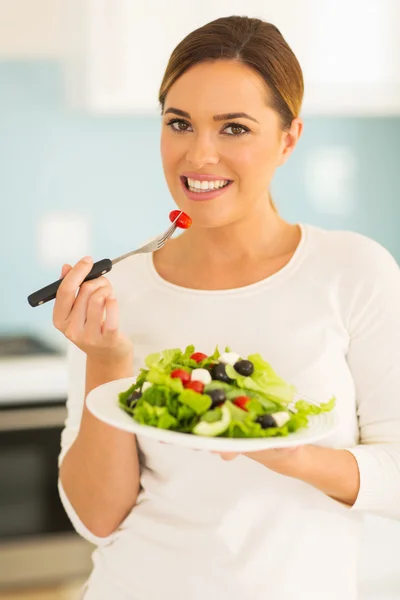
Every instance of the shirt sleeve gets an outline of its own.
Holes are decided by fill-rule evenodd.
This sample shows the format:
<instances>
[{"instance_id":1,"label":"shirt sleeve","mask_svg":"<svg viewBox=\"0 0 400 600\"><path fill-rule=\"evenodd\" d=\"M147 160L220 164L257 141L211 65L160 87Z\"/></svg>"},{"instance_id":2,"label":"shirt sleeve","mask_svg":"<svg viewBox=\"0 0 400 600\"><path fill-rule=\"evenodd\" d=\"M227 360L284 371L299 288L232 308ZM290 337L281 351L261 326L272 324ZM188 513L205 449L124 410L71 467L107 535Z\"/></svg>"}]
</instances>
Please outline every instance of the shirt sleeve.
<instances>
[{"instance_id":1,"label":"shirt sleeve","mask_svg":"<svg viewBox=\"0 0 400 600\"><path fill-rule=\"evenodd\" d=\"M350 323L350 342L347 359L355 383L357 402L357 409L360 437L358 446L346 449L353 454L357 462L360 475L360 489L356 501L350 510L374 512L381 515L400 519L400 269L393 257L381 246L370 241L370 246L360 263L355 265L358 271L364 274L352 307ZM350 260L357 262L357 258L353 256Z\"/></svg>"},{"instance_id":2,"label":"shirt sleeve","mask_svg":"<svg viewBox=\"0 0 400 600\"><path fill-rule=\"evenodd\" d=\"M67 354L68 358L69 384L67 403L67 417L64 428L61 435L61 448L58 461L59 467L68 451L74 442L78 434L83 410L85 395L86 365L86 354L73 344L69 342ZM112 541L114 534L104 538L96 536L83 524L70 502L59 478L58 483L58 489L61 501L68 516L74 528L81 537L98 546L106 545Z\"/></svg>"}]
</instances>

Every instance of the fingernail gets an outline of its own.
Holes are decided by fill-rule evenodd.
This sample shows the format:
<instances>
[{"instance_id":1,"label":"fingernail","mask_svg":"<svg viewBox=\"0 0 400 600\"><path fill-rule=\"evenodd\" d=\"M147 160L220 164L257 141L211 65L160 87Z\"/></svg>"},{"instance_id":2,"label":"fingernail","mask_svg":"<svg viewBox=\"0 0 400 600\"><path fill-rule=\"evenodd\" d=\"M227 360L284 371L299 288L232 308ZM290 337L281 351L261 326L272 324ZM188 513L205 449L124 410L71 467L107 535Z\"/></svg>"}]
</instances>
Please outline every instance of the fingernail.
<instances>
[{"instance_id":1,"label":"fingernail","mask_svg":"<svg viewBox=\"0 0 400 600\"><path fill-rule=\"evenodd\" d=\"M92 257L88 256L84 257L82 260L82 262L87 263L91 263L92 261Z\"/></svg>"}]
</instances>

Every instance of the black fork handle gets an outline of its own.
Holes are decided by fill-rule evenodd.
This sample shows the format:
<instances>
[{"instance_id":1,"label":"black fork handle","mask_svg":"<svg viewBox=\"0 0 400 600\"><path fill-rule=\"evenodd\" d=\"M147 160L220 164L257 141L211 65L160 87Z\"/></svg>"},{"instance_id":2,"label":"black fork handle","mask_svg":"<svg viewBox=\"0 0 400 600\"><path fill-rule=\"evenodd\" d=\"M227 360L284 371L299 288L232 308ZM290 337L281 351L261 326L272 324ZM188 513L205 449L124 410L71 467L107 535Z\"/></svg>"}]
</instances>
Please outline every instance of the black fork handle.
<instances>
[{"instance_id":1,"label":"black fork handle","mask_svg":"<svg viewBox=\"0 0 400 600\"><path fill-rule=\"evenodd\" d=\"M56 298L57 291L63 279L60 279L37 291L28 296L28 302L32 307L36 307L46 303ZM91 280L95 279L111 271L113 265L111 259L102 259L94 264L90 272L82 283Z\"/></svg>"}]
</instances>

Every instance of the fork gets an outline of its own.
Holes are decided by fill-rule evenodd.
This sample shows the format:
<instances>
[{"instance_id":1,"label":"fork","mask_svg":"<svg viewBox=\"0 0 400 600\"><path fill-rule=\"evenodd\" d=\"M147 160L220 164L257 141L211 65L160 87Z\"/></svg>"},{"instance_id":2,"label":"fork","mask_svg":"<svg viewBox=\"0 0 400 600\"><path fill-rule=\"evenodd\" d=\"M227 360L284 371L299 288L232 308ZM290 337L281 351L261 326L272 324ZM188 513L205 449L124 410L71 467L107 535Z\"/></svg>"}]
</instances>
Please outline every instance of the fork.
<instances>
[{"instance_id":1,"label":"fork","mask_svg":"<svg viewBox=\"0 0 400 600\"><path fill-rule=\"evenodd\" d=\"M104 275L110 271L114 265L123 260L136 254L152 252L160 250L174 233L177 227L177 222L181 214L180 212L169 228L161 235L137 249L120 256L112 260L108 258L95 262L91 270L82 283L92 280ZM39 306L56 298L57 291L63 279L57 281L52 283L28 296L28 303L33 307Z\"/></svg>"}]
</instances>

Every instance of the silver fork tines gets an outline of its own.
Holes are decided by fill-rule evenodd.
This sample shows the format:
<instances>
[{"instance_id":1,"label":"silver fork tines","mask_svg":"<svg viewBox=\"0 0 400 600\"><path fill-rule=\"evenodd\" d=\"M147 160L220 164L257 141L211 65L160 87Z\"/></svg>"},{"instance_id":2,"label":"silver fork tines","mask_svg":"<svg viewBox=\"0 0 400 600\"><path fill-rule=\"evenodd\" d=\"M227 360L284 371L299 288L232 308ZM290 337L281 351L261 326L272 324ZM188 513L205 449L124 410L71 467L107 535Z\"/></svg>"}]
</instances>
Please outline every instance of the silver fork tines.
<instances>
[{"instance_id":1,"label":"silver fork tines","mask_svg":"<svg viewBox=\"0 0 400 600\"><path fill-rule=\"evenodd\" d=\"M157 238L158 242L158 246L159 248L163 247L166 241L172 236L175 231L177 227L176 223L174 222L161 238Z\"/></svg>"},{"instance_id":2,"label":"silver fork tines","mask_svg":"<svg viewBox=\"0 0 400 600\"><path fill-rule=\"evenodd\" d=\"M114 265L123 260L127 258L136 254L151 252L159 250L162 248L175 231L177 227L177 221L180 215L178 215L170 227L166 230L164 234L160 235L150 242L135 250L113 259L112 264Z\"/></svg>"}]
</instances>

